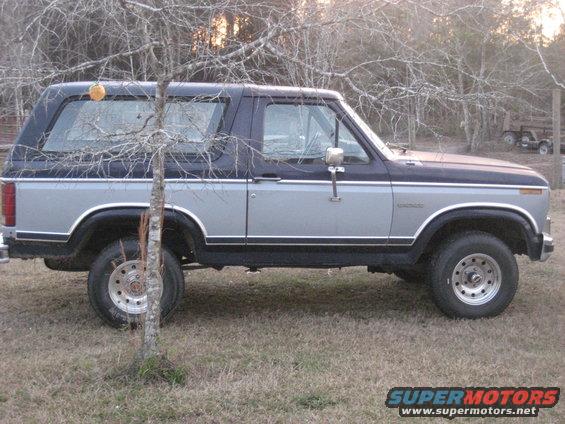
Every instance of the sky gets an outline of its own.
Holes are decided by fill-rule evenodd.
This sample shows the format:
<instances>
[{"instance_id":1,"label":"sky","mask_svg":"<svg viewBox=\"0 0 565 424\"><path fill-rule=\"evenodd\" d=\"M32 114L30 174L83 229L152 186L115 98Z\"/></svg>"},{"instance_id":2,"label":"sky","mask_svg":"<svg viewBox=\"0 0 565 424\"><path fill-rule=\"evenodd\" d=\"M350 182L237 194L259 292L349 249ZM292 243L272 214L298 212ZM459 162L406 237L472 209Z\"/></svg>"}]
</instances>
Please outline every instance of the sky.
<instances>
[{"instance_id":1,"label":"sky","mask_svg":"<svg viewBox=\"0 0 565 424\"><path fill-rule=\"evenodd\" d=\"M545 36L549 38L552 38L558 33L560 25L563 23L563 15L565 12L565 0L556 0L556 8L549 8L545 10L540 18L542 27L542 31Z\"/></svg>"}]
</instances>

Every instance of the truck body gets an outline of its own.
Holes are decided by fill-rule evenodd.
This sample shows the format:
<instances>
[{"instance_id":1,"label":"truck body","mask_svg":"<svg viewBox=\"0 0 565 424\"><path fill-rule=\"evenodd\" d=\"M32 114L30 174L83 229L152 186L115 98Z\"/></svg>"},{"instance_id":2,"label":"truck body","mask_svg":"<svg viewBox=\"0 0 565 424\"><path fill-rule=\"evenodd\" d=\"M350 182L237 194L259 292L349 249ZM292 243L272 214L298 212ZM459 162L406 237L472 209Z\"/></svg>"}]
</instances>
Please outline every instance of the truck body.
<instances>
[{"instance_id":1,"label":"truck body","mask_svg":"<svg viewBox=\"0 0 565 424\"><path fill-rule=\"evenodd\" d=\"M553 248L547 216L550 196L547 180L527 167L501 161L448 154L391 150L334 91L301 88L215 84L175 83L168 88L171 131L187 139L172 146L165 167L166 193L163 240L170 259L165 268L244 266L253 269L264 267L332 267L365 266L372 272L388 272L430 283L437 305L449 315L473 318L497 314L511 301L517 282L517 273L508 256L523 254L534 260L546 260ZM155 83L114 83L105 83L107 97L98 103L87 98L89 83L66 83L47 88L26 122L6 160L2 176L4 216L2 258L44 258L49 268L72 271L90 271L89 292L94 308L110 324L119 325L143 313L144 292L128 297L110 283L114 271L104 267L112 248L118 241L136 239L141 215L148 207L152 182L150 155L135 154L118 160L111 153L122 130L147 118L156 88ZM166 316L181 300L164 291L163 312ZM124 275L133 276L120 284L136 284L135 260L123 259L135 268L125 270ZM438 281L453 275L449 296L442 292ZM475 254L480 265L474 269L460 259ZM92 143L111 146L104 152L92 153ZM506 251L500 260L494 252L499 243ZM466 256L464 239L476 241ZM170 278L170 286L178 287L179 273ZM125 304L140 301L134 314ZM505 272L509 281L509 294L504 294ZM457 257L451 258L447 252L455 249ZM493 272L499 281L487 279ZM107 136L110 126L115 135Z\"/></svg>"}]
</instances>

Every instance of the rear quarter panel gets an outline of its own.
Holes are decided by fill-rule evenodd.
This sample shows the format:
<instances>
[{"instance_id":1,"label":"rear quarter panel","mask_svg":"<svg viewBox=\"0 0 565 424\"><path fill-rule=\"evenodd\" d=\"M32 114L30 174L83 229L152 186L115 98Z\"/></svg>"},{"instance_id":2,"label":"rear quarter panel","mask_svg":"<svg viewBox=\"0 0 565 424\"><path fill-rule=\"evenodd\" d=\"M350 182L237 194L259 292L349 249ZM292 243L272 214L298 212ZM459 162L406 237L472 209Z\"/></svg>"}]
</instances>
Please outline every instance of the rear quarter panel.
<instances>
[{"instance_id":1,"label":"rear quarter panel","mask_svg":"<svg viewBox=\"0 0 565 424\"><path fill-rule=\"evenodd\" d=\"M19 236L23 233L46 233L69 236L76 227L86 216L98 210L122 206L148 206L152 180L122 181L101 180L71 181L59 181L20 179L17 183L17 205L16 218L18 238L25 238L30 236ZM244 236L245 232L246 179L195 180L176 180L168 182L166 188L166 202L168 206L188 215L200 225L205 235L212 236Z\"/></svg>"}]
</instances>

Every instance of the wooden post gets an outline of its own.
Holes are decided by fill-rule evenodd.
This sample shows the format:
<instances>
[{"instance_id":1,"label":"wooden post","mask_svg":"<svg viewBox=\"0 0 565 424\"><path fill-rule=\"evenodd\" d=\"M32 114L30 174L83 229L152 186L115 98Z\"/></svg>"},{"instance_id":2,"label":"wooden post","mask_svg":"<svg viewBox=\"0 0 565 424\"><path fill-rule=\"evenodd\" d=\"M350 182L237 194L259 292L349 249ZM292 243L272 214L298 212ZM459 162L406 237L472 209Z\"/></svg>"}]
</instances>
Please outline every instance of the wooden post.
<instances>
[{"instance_id":1,"label":"wooden post","mask_svg":"<svg viewBox=\"0 0 565 424\"><path fill-rule=\"evenodd\" d=\"M553 158L554 166L553 189L558 189L562 187L562 182L563 164L560 150L561 146L561 89L554 89L553 92Z\"/></svg>"},{"instance_id":2,"label":"wooden post","mask_svg":"<svg viewBox=\"0 0 565 424\"><path fill-rule=\"evenodd\" d=\"M408 117L408 129L409 149L414 151L415 147L415 139L416 127L415 116L413 116L411 112Z\"/></svg>"}]
</instances>

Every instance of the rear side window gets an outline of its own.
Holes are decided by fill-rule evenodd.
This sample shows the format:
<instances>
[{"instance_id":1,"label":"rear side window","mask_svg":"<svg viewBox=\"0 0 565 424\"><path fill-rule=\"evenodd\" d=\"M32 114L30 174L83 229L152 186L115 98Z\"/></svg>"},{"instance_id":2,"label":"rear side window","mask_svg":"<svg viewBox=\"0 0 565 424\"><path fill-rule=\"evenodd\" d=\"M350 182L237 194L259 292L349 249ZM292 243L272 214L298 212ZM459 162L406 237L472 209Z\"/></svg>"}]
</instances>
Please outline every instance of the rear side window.
<instances>
[{"instance_id":1,"label":"rear side window","mask_svg":"<svg viewBox=\"0 0 565 424\"><path fill-rule=\"evenodd\" d=\"M139 147L145 142L150 141L149 137L155 129L154 104L153 100L123 100L111 99L98 102L87 100L72 101L65 106L48 135L42 149L45 152L74 152L82 150L96 152L113 151ZM225 103L218 100L205 100L189 99L184 101L175 100L167 104L165 127L170 152L193 154L206 153L212 146L214 137L219 129L224 113Z\"/></svg>"}]
</instances>

